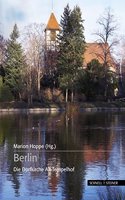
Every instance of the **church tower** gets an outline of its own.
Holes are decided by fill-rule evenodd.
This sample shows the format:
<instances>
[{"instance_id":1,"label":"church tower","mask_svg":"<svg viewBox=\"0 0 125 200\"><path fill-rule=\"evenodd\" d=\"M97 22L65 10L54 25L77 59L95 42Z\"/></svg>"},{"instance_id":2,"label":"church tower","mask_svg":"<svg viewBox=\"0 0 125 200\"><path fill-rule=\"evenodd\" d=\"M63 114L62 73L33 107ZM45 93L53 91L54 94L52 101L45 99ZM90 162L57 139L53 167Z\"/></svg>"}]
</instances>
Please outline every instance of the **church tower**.
<instances>
[{"instance_id":1,"label":"church tower","mask_svg":"<svg viewBox=\"0 0 125 200\"><path fill-rule=\"evenodd\" d=\"M60 29L59 25L53 12L52 12L50 16L49 20L45 29L45 40L46 50L54 50L52 51L56 50L58 44L57 43L57 34L59 33Z\"/></svg>"},{"instance_id":2,"label":"church tower","mask_svg":"<svg viewBox=\"0 0 125 200\"><path fill-rule=\"evenodd\" d=\"M45 67L46 81L47 79L46 83L51 85L51 88L56 88L57 84L58 84L56 78L57 80L57 66L58 48L58 41L57 36L60 31L61 30L59 25L53 12L52 12L50 16L49 20L45 29Z\"/></svg>"}]
</instances>

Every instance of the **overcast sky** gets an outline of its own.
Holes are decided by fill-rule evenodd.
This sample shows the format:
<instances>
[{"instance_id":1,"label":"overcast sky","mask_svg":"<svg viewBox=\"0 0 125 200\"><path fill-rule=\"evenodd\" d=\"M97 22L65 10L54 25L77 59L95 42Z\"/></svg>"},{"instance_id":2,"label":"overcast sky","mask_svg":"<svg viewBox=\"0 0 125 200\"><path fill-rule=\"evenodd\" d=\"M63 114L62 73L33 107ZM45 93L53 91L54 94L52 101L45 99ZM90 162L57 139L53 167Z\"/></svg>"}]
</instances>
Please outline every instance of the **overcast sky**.
<instances>
[{"instance_id":1,"label":"overcast sky","mask_svg":"<svg viewBox=\"0 0 125 200\"><path fill-rule=\"evenodd\" d=\"M22 30L24 26L34 22L38 23L42 23L46 24L50 15L52 11L52 0L0 0L0 32L6 36L7 38L12 30L14 24L17 23L18 26L20 30ZM93 41L94 37L92 34L97 28L97 20L102 13L104 12L105 8L110 7L113 11L116 18L117 19L120 26L119 31L120 34L123 35L125 34L125 0L53 0L53 9L58 21L60 21L60 18L63 12L65 6L66 6L68 2L71 9L72 8L76 5L80 6L82 13L83 19L85 20L84 24L86 41L88 42Z\"/></svg>"}]
</instances>

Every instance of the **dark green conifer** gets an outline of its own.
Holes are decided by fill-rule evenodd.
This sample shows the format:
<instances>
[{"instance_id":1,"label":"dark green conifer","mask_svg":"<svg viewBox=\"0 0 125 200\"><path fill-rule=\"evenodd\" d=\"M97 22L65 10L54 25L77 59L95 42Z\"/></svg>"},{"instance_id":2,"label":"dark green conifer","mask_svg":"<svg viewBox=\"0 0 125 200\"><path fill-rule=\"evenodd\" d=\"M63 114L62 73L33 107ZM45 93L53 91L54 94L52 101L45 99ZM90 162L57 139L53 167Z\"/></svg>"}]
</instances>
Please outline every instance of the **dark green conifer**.
<instances>
[{"instance_id":1,"label":"dark green conifer","mask_svg":"<svg viewBox=\"0 0 125 200\"><path fill-rule=\"evenodd\" d=\"M7 49L5 69L5 81L6 85L8 85L15 98L19 98L20 97L20 93L23 88L22 83L22 72L24 64L24 60L23 51L20 43L17 41L19 37L19 32L16 24L15 23L14 27L7 44Z\"/></svg>"},{"instance_id":2,"label":"dark green conifer","mask_svg":"<svg viewBox=\"0 0 125 200\"><path fill-rule=\"evenodd\" d=\"M63 16L62 16L60 24L61 26L61 31L59 35L59 48L58 67L60 76L59 79L60 87L62 87L66 92L66 100L67 102L68 93L69 89L72 93L72 101L73 99L73 91L75 87L75 82L77 78L78 72L82 67L83 65L83 57L85 46L84 30L82 17L81 14L80 8L77 6L71 11L69 7L69 5L67 5L64 10Z\"/></svg>"}]
</instances>

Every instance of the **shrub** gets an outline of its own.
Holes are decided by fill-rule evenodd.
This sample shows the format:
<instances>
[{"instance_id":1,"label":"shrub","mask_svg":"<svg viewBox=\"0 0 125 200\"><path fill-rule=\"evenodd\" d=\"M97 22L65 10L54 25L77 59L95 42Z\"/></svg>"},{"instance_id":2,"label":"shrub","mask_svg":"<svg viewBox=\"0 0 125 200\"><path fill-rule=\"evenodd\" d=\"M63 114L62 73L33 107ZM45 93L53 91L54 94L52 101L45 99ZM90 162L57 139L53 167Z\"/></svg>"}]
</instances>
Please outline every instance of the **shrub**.
<instances>
[{"instance_id":1,"label":"shrub","mask_svg":"<svg viewBox=\"0 0 125 200\"><path fill-rule=\"evenodd\" d=\"M2 79L0 79L0 102L11 101L13 100L13 96L11 92L9 87L3 83L2 84Z\"/></svg>"}]
</instances>

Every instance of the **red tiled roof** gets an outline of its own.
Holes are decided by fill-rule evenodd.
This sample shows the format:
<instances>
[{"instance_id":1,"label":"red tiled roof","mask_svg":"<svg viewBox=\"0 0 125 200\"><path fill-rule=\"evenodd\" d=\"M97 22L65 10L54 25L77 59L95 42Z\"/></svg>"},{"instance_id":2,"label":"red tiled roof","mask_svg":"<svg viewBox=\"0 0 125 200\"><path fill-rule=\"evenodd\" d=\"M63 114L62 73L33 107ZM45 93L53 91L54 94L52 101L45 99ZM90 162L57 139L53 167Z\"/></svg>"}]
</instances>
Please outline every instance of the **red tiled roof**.
<instances>
[{"instance_id":1,"label":"red tiled roof","mask_svg":"<svg viewBox=\"0 0 125 200\"><path fill-rule=\"evenodd\" d=\"M104 53L103 49L105 48L104 45L105 44L95 43L87 43L86 45L86 49L84 55L84 64L87 65L87 63L91 62L91 60L96 59L102 64L104 63ZM108 56L108 63L111 67L115 67L115 63L109 51ZM107 45L107 50L108 48L108 43Z\"/></svg>"}]
</instances>

